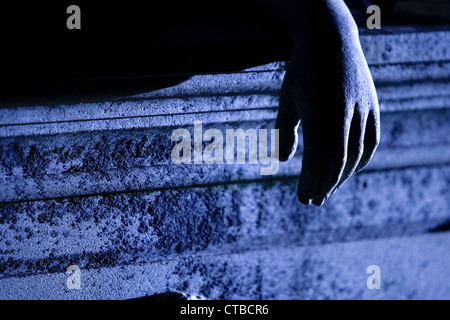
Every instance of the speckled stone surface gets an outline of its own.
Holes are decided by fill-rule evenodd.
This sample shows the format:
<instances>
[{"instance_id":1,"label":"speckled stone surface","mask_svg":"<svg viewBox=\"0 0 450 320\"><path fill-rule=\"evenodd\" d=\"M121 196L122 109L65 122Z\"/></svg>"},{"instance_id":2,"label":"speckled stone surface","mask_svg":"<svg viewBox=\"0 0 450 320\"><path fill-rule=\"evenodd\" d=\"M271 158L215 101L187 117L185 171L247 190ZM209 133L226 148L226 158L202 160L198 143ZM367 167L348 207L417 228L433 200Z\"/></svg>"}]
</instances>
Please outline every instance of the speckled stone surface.
<instances>
[{"instance_id":1,"label":"speckled stone surface","mask_svg":"<svg viewBox=\"0 0 450 320\"><path fill-rule=\"evenodd\" d=\"M226 251L247 250L281 244L286 245L295 244L310 245L393 236L407 236L429 231L448 221L450 204L450 166L431 169L414 169L363 174L353 179L343 187L340 196L332 199L323 207L304 207L297 202L295 194L296 180L291 180L262 183L235 184L142 193L137 193L4 204L0 205L0 228L2 255L0 259L0 277L38 273L58 272L70 261L83 268L100 268L106 266L124 265L201 252L217 253Z\"/></svg>"},{"instance_id":2,"label":"speckled stone surface","mask_svg":"<svg viewBox=\"0 0 450 320\"><path fill-rule=\"evenodd\" d=\"M84 133L6 138L0 139L0 201L5 202L98 194L114 192L149 190L251 180L272 179L272 176L264 177L260 174L261 165L176 165L171 162L171 151L176 143L170 140L171 134L177 127L170 126L137 130L120 130L85 132ZM450 119L450 108L417 112L399 112L382 114L382 141L379 148L379 152L371 165L371 170L429 164L446 164L450 156L448 126ZM252 120L242 119L238 122L210 123L211 119L205 118L203 133L209 128L218 128L225 137L225 129L274 128L273 120L254 120L262 115L254 110L249 116ZM276 177L295 177L300 173L302 144L300 140L298 157L286 163L282 163ZM187 127L193 136L193 123ZM203 119L192 114L192 120Z\"/></svg>"},{"instance_id":3,"label":"speckled stone surface","mask_svg":"<svg viewBox=\"0 0 450 320\"><path fill-rule=\"evenodd\" d=\"M401 27L383 28L379 30L369 30L364 28L360 28L361 42L367 60L374 64L411 63L433 61L448 61L450 57L449 42L450 44L450 27L446 26L434 28L424 28L412 26L408 27Z\"/></svg>"},{"instance_id":4,"label":"speckled stone surface","mask_svg":"<svg viewBox=\"0 0 450 320\"><path fill-rule=\"evenodd\" d=\"M52 274L31 274L26 277L4 278L0 280L1 288L0 299L127 299L171 291L185 292L200 294L210 299L448 299L450 295L448 272L450 265L448 254L450 239L448 233L404 238L397 238L303 247L291 246L275 247L269 250L256 250L214 255L195 255L179 259L165 259L149 263L116 267L104 267L100 269L80 269L80 290L69 290L66 286L67 276L64 269ZM381 273L381 290L368 290L366 283L369 276L366 269L372 265L379 265Z\"/></svg>"}]
</instances>

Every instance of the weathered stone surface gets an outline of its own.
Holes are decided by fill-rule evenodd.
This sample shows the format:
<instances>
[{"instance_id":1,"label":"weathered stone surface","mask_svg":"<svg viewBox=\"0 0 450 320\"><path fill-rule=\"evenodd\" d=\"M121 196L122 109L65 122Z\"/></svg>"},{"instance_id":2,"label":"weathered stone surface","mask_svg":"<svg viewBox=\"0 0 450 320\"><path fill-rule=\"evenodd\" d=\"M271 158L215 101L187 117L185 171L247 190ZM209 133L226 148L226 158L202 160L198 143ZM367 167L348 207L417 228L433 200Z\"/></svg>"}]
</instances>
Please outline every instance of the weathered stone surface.
<instances>
[{"instance_id":1,"label":"weathered stone surface","mask_svg":"<svg viewBox=\"0 0 450 320\"><path fill-rule=\"evenodd\" d=\"M35 273L58 272L69 260L83 268L97 268L138 263L200 252L220 253L269 247L276 245L303 245L320 244L385 237L415 235L430 230L448 221L450 209L450 166L438 168L420 169L362 174L350 180L340 191L339 197L332 198L324 207L305 207L296 202L296 180L277 181L262 183L236 184L150 192L4 204L0 205L0 228L2 255L0 259L0 273L2 277Z\"/></svg>"},{"instance_id":2,"label":"weathered stone surface","mask_svg":"<svg viewBox=\"0 0 450 320\"><path fill-rule=\"evenodd\" d=\"M99 131L69 134L4 138L0 142L0 201L14 201L40 199L128 191L138 191L242 181L269 179L274 177L263 177L260 173L261 165L186 165L178 166L172 163L171 152L175 143L170 140L172 133L177 127L170 126L146 129ZM450 138L447 125L450 121L450 109L416 112L382 113L382 141L377 154L371 165L371 170L432 164L432 165L448 163ZM193 138L193 120L205 120L203 132L212 127L221 130L224 137L226 128L255 128L274 128L273 120L267 120L259 113L255 113L232 123L231 119L222 124L202 114L202 116L190 115L191 124L185 127L190 130ZM301 151L303 147L300 139L298 157L286 163L282 163L276 177L291 177L298 176L301 166ZM277 110L272 110L272 119L275 115ZM257 116L262 116L260 120L256 121Z\"/></svg>"},{"instance_id":3,"label":"weathered stone surface","mask_svg":"<svg viewBox=\"0 0 450 320\"><path fill-rule=\"evenodd\" d=\"M450 60L450 52L449 47L450 33L448 27L426 28L421 29L420 27L410 26L412 27L401 27L383 28L380 30L368 30L364 28L360 28L361 38L361 42L366 58L370 63L375 64L409 63Z\"/></svg>"},{"instance_id":4,"label":"weathered stone surface","mask_svg":"<svg viewBox=\"0 0 450 320\"><path fill-rule=\"evenodd\" d=\"M148 97L144 95L128 97L124 96L116 101L100 101L71 104L19 106L0 109L0 137L6 137L53 134L75 132L160 127L191 124L193 118L205 117L205 122L223 121L225 111L229 121L249 119L272 119L276 115L269 110L278 107L278 94L285 71L262 72L220 75L210 75L196 76L178 86L152 92L153 96ZM448 108L450 101L448 76L450 69L446 63L431 70L426 70L422 73L416 72L414 65L388 66L372 66L380 101L381 112ZM398 71L402 68L410 71L416 78ZM429 80L417 82L417 77Z\"/></svg>"},{"instance_id":5,"label":"weathered stone surface","mask_svg":"<svg viewBox=\"0 0 450 320\"><path fill-rule=\"evenodd\" d=\"M202 295L209 299L450 299L450 289L448 273L450 262L448 258L450 239L447 233L404 238L395 238L372 241L365 241L319 246L298 247L291 245L277 247L267 250L257 250L215 255L195 255L179 259L170 259L137 265L132 265L94 269L81 269L81 290L69 290L66 286L66 268L75 261L68 261L52 274L30 274L26 277L0 278L0 299L128 299L170 291L185 292ZM365 284L369 276L366 271L370 265L379 265L381 272L381 290L369 290Z\"/></svg>"}]
</instances>

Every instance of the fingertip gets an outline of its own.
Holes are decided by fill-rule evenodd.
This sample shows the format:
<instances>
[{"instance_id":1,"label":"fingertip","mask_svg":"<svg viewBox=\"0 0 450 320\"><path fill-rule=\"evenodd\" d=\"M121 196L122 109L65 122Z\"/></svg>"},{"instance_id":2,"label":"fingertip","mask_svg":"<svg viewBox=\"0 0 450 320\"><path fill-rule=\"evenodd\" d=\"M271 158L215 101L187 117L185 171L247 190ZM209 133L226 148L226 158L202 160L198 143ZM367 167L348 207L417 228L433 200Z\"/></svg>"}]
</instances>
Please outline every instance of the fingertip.
<instances>
[{"instance_id":1,"label":"fingertip","mask_svg":"<svg viewBox=\"0 0 450 320\"><path fill-rule=\"evenodd\" d=\"M292 158L289 153L289 155L287 155L285 154L280 152L278 159L279 161L284 162L285 162L291 159Z\"/></svg>"},{"instance_id":2,"label":"fingertip","mask_svg":"<svg viewBox=\"0 0 450 320\"><path fill-rule=\"evenodd\" d=\"M298 183L297 190L297 196L299 200L302 204L309 205L311 204L313 200L317 195L317 190L319 186L323 162L323 158L319 156L312 156L310 152L304 152L302 162L302 167Z\"/></svg>"},{"instance_id":3,"label":"fingertip","mask_svg":"<svg viewBox=\"0 0 450 320\"><path fill-rule=\"evenodd\" d=\"M318 197L314 199L313 198L312 203L313 205L321 207L322 206L323 206L327 199L326 197Z\"/></svg>"},{"instance_id":4,"label":"fingertip","mask_svg":"<svg viewBox=\"0 0 450 320\"><path fill-rule=\"evenodd\" d=\"M309 196L299 193L298 192L297 197L299 202L304 205L311 205L312 201L312 198Z\"/></svg>"},{"instance_id":5,"label":"fingertip","mask_svg":"<svg viewBox=\"0 0 450 320\"><path fill-rule=\"evenodd\" d=\"M294 157L295 153L295 151L297 150L293 149L289 151L283 151L283 153L280 149L279 156L279 161L284 162L288 161Z\"/></svg>"},{"instance_id":6,"label":"fingertip","mask_svg":"<svg viewBox=\"0 0 450 320\"><path fill-rule=\"evenodd\" d=\"M300 178L299 183L297 189L297 197L300 203L302 203L304 205L311 205L313 201L314 196L309 189L312 186L302 182L302 178Z\"/></svg>"}]
</instances>

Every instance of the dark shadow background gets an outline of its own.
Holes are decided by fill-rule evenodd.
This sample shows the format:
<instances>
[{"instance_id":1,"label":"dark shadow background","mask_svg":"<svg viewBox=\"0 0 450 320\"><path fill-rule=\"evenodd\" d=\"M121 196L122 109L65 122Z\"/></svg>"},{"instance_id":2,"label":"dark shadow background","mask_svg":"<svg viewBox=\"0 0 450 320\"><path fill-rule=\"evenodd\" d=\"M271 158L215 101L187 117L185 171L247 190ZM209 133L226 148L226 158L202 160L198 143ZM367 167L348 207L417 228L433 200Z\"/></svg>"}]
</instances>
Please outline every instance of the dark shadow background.
<instances>
[{"instance_id":1,"label":"dark shadow background","mask_svg":"<svg viewBox=\"0 0 450 320\"><path fill-rule=\"evenodd\" d=\"M152 91L174 85L186 80L193 74L233 72L274 61L289 60L292 49L286 30L276 22L270 14L244 1L176 1L152 2L148 4L133 2L108 2L76 1L81 10L81 30L67 30L66 25L66 9L72 2L22 4L18 3L2 8L0 29L2 33L3 60L2 71L3 84L0 91L0 106L18 106L33 103L45 104L99 101L110 98ZM442 6L448 7L448 0L346 0L358 24L363 27L368 16L365 11L371 3L379 5L382 11L382 25L435 24L450 23L450 15L443 14ZM424 11L424 5L432 8ZM430 16L430 12L442 13Z\"/></svg>"}]
</instances>

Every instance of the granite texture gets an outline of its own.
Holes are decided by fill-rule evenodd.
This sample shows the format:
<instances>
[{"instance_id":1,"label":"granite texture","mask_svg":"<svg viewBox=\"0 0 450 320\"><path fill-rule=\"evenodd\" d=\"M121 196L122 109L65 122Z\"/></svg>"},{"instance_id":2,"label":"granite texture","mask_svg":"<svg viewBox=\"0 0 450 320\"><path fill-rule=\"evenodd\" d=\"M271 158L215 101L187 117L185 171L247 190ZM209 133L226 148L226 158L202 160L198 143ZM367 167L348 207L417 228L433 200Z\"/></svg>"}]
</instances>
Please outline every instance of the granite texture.
<instances>
[{"instance_id":1,"label":"granite texture","mask_svg":"<svg viewBox=\"0 0 450 320\"><path fill-rule=\"evenodd\" d=\"M28 273L40 273L59 272L69 260L83 268L100 268L106 266L133 264L201 252L220 253L255 249L277 245L313 245L386 237L416 235L433 229L450 221L450 166L427 169L414 169L363 174L353 178L341 189L339 197L333 197L325 207L305 207L298 203L295 196L296 180L289 180L220 185L197 188L172 189L147 193L136 193L3 204L0 205L0 246L2 253L0 260L0 277L22 276Z\"/></svg>"},{"instance_id":2,"label":"granite texture","mask_svg":"<svg viewBox=\"0 0 450 320\"><path fill-rule=\"evenodd\" d=\"M171 151L176 143L170 140L171 134L177 127L170 126L135 130L120 130L85 132L74 134L68 134L6 138L0 139L0 201L6 202L108 193L113 192L149 190L251 180L272 179L272 176L262 177L260 173L261 165L176 165L171 162ZM449 162L449 143L448 124L450 120L450 109L439 109L419 112L398 112L382 113L382 140L377 154L371 165L370 170L431 164L444 164ZM253 111L239 121L229 119L225 123L209 122L208 114L192 115L191 124L185 127L193 134L193 120L204 119L203 132L210 128L217 128L225 135L225 129L274 128L274 120L255 120L259 117L264 118L259 111ZM300 138L298 157L281 165L276 177L295 177L300 173L302 143ZM276 114L276 110L272 110L272 119Z\"/></svg>"},{"instance_id":3,"label":"granite texture","mask_svg":"<svg viewBox=\"0 0 450 320\"><path fill-rule=\"evenodd\" d=\"M395 238L315 246L299 247L295 246L275 247L269 250L256 250L214 255L198 255L177 259L164 259L150 263L93 269L81 269L81 290L69 290L66 286L67 275L64 268L53 274L30 274L25 277L0 278L0 299L128 299L170 291L200 294L209 299L385 299L450 299L450 289L447 272L450 267L448 256L450 239L447 233L403 238ZM379 265L381 272L381 290L371 290L367 288L366 281L370 275L365 272L370 265Z\"/></svg>"},{"instance_id":4,"label":"granite texture","mask_svg":"<svg viewBox=\"0 0 450 320\"><path fill-rule=\"evenodd\" d=\"M361 44L367 60L373 64L413 63L421 62L442 61L446 61L450 60L450 52L449 48L450 38L450 28L446 26L435 28L419 28L412 26L410 27L403 27L383 28L380 30L373 30L361 29Z\"/></svg>"}]
</instances>

